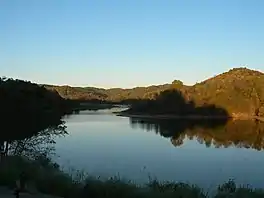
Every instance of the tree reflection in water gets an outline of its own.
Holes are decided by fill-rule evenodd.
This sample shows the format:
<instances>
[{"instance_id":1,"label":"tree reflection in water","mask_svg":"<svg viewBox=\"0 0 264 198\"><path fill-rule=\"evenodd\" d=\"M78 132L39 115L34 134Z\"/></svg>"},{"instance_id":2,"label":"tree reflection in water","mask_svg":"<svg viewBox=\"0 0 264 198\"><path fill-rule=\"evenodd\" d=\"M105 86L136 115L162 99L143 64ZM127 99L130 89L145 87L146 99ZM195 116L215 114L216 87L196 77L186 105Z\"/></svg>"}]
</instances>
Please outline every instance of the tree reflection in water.
<instances>
[{"instance_id":1,"label":"tree reflection in water","mask_svg":"<svg viewBox=\"0 0 264 198\"><path fill-rule=\"evenodd\" d=\"M188 138L190 140L196 139L200 144L204 144L206 147L210 147L214 146L216 148L224 147L225 148L230 147L245 148L249 148L253 149L260 150L264 149L264 122L255 121L251 120L208 120L168 120L146 119L140 119L130 118L130 123L133 128L139 127L146 131L153 131L158 134L166 138L170 138L172 144L176 147L183 145L185 140Z\"/></svg>"}]
</instances>

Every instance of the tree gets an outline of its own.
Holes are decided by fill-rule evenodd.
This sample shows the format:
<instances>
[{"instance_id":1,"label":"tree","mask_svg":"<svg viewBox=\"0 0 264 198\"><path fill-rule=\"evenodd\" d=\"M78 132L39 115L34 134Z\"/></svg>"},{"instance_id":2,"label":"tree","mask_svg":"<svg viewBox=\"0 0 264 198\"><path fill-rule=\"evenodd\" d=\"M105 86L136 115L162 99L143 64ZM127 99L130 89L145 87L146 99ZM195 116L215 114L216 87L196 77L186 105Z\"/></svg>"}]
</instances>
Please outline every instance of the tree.
<instances>
[{"instance_id":1,"label":"tree","mask_svg":"<svg viewBox=\"0 0 264 198\"><path fill-rule=\"evenodd\" d=\"M176 89L178 89L184 86L183 82L179 80L174 80L172 83L171 88Z\"/></svg>"},{"instance_id":2,"label":"tree","mask_svg":"<svg viewBox=\"0 0 264 198\"><path fill-rule=\"evenodd\" d=\"M0 106L1 112L0 116L1 124L0 143L2 152L7 154L10 143L14 140L21 140L27 137L32 137L30 136L35 135L48 128L52 128L64 125L61 119L63 115L70 112L72 108L70 101L64 99L59 96L57 92L49 91L42 86L21 80L17 80L2 78L0 81Z\"/></svg>"}]
</instances>

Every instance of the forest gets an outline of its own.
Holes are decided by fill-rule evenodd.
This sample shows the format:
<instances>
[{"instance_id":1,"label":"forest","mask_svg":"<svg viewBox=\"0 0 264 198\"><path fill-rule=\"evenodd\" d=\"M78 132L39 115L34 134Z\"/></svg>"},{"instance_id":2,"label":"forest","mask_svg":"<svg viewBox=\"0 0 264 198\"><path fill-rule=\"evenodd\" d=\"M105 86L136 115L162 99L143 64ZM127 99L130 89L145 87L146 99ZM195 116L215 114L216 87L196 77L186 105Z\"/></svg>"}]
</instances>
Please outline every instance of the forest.
<instances>
[{"instance_id":1,"label":"forest","mask_svg":"<svg viewBox=\"0 0 264 198\"><path fill-rule=\"evenodd\" d=\"M27 137L30 137L48 129L63 129L63 121L60 119L66 114L71 114L76 104L76 103L67 99L62 98L57 92L48 90L42 86L26 81L4 78L0 78L0 93L1 123L0 146L1 152L6 154L8 151L9 143L14 140L21 140Z\"/></svg>"}]
</instances>

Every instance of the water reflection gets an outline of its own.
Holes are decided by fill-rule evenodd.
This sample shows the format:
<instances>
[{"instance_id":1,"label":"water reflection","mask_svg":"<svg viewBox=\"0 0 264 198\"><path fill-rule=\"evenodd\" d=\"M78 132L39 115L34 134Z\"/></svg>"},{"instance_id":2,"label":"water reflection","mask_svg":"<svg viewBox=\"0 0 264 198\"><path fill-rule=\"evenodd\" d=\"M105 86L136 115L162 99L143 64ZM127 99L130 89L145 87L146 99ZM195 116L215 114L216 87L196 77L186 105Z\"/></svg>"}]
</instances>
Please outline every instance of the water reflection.
<instances>
[{"instance_id":1,"label":"water reflection","mask_svg":"<svg viewBox=\"0 0 264 198\"><path fill-rule=\"evenodd\" d=\"M262 122L248 120L246 121L242 120L230 121L227 122L220 120L213 121L205 120L197 122L193 120L164 120L144 119L140 119L130 118L130 123L132 128L140 127L142 129L146 131L153 131L158 134L166 138L170 138L172 144L176 147L183 145L186 139L192 140L195 139L201 144L203 144L207 147L213 147L218 148L222 147L227 148L227 147L250 148L260 150L264 149L264 123Z\"/></svg>"}]
</instances>

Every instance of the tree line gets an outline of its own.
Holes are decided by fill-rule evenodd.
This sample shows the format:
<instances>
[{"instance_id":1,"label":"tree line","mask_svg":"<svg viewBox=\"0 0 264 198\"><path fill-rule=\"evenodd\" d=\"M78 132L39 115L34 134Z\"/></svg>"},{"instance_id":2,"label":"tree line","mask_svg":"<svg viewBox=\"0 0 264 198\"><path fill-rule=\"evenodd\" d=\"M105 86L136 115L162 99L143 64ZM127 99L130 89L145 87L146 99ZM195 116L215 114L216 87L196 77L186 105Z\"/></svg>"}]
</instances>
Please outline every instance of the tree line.
<instances>
[{"instance_id":1,"label":"tree line","mask_svg":"<svg viewBox=\"0 0 264 198\"><path fill-rule=\"evenodd\" d=\"M8 144L12 141L26 138L36 134L48 128L54 129L59 126L63 126L62 116L66 114L71 113L73 108L76 104L69 100L62 98L56 91L52 91L48 90L43 86L32 83L28 81L25 81L7 78L0 78L0 107L1 111L0 118L1 122L0 145L1 150L7 152Z\"/></svg>"}]
</instances>

